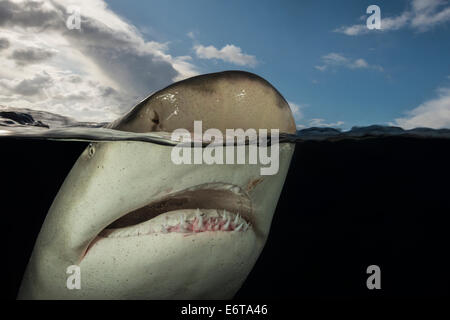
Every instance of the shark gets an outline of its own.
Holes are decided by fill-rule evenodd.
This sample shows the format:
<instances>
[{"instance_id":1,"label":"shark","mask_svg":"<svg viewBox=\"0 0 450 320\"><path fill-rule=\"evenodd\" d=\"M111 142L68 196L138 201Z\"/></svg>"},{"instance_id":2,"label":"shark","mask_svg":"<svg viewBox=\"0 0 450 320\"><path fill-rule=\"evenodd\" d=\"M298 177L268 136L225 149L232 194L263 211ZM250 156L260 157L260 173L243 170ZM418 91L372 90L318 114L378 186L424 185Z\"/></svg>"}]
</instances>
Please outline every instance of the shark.
<instances>
[{"instance_id":1,"label":"shark","mask_svg":"<svg viewBox=\"0 0 450 320\"><path fill-rule=\"evenodd\" d=\"M296 145L286 142L279 143L279 171L272 175L261 175L260 164L176 164L170 159L173 146L139 141L91 142L73 166L52 203L38 236L21 284L17 299L231 299L240 288L255 264L267 240L272 220ZM174 83L144 99L126 114L107 126L111 129L138 133L169 132L182 128L192 133L195 121L202 120L203 130L213 128L223 131L230 128L278 130L285 133L295 133L295 123L288 103L274 86L260 76L242 71L226 71L196 76ZM73 266L79 269L79 286L75 288L68 286L69 272Z\"/></svg>"}]
</instances>

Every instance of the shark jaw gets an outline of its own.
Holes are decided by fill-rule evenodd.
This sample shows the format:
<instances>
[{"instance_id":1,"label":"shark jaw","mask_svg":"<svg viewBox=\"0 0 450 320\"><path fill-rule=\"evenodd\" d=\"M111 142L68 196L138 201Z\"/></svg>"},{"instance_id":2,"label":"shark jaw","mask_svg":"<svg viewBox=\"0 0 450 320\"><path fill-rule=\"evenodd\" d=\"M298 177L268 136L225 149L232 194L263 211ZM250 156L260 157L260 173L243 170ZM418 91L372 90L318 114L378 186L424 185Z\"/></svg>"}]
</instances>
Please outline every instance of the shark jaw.
<instances>
[{"instance_id":1,"label":"shark jaw","mask_svg":"<svg viewBox=\"0 0 450 320\"><path fill-rule=\"evenodd\" d=\"M145 235L152 233L165 233L176 232L189 234L208 231L246 231L251 227L252 211L251 201L247 194L238 186L220 183L206 184L192 187L173 194L170 194L143 207L126 214L104 229L98 236L103 237L121 237Z\"/></svg>"},{"instance_id":2,"label":"shark jaw","mask_svg":"<svg viewBox=\"0 0 450 320\"><path fill-rule=\"evenodd\" d=\"M183 233L187 236L202 232L212 231L246 232L252 225L246 221L238 214L230 213L225 210L221 213L217 210L212 210L188 209L170 212L164 214L158 218L153 218L146 223L142 223L136 226L116 229L110 228L104 229L99 235L99 237L106 238L111 238L150 235L148 234L160 233L164 234L173 232L178 233Z\"/></svg>"},{"instance_id":3,"label":"shark jaw","mask_svg":"<svg viewBox=\"0 0 450 320\"><path fill-rule=\"evenodd\" d=\"M84 256L86 256L89 250L100 241L106 238L121 238L143 236L154 234L182 233L186 236L191 236L201 232L245 232L252 228L251 223L252 219L252 205L249 197L239 186L220 183L208 183L189 188L154 201L143 207L126 214L109 225L98 234L88 247Z\"/></svg>"},{"instance_id":4,"label":"shark jaw","mask_svg":"<svg viewBox=\"0 0 450 320\"><path fill-rule=\"evenodd\" d=\"M290 144L280 144L280 171L274 176L260 176L260 165L174 165L170 159L171 147L141 142L108 142L94 144L85 150L66 179L49 211L36 243L19 292L19 299L216 299L231 298L241 286L260 254L268 235L273 214L282 188L294 147ZM71 265L79 265L81 272L81 289L69 290L66 286L67 276L66 269Z\"/></svg>"}]
</instances>

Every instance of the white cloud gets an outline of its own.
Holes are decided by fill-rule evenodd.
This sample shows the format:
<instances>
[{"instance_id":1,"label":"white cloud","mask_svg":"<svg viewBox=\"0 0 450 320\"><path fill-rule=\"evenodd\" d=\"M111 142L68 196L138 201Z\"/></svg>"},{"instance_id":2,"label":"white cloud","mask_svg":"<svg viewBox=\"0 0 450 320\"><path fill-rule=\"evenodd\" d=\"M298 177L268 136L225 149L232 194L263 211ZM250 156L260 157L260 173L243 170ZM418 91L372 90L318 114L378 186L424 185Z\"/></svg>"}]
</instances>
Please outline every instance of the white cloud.
<instances>
[{"instance_id":1,"label":"white cloud","mask_svg":"<svg viewBox=\"0 0 450 320\"><path fill-rule=\"evenodd\" d=\"M380 31L396 30L407 27L422 32L426 31L436 26L450 21L450 7L447 0L412 0L410 7L399 15L392 17L383 17L383 10L381 17L381 27ZM367 28L365 22L363 24L359 24L348 26L342 26L334 30L334 32L342 33L350 36L354 36L368 33L372 31Z\"/></svg>"},{"instance_id":2,"label":"white cloud","mask_svg":"<svg viewBox=\"0 0 450 320\"><path fill-rule=\"evenodd\" d=\"M242 52L241 48L231 44L226 44L223 48L219 49L211 45L210 46L196 45L194 47L197 57L203 59L218 59L230 63L243 66L247 66L254 67L257 63L256 56L246 54Z\"/></svg>"},{"instance_id":3,"label":"white cloud","mask_svg":"<svg viewBox=\"0 0 450 320\"><path fill-rule=\"evenodd\" d=\"M384 71L382 67L377 65L371 65L361 58L353 60L342 55L338 53L330 53L321 57L322 65L316 65L315 68L322 72L328 69L333 68L343 67L351 69L372 69L380 71Z\"/></svg>"},{"instance_id":4,"label":"white cloud","mask_svg":"<svg viewBox=\"0 0 450 320\"><path fill-rule=\"evenodd\" d=\"M367 28L365 24L360 24L362 25L343 26L340 27L332 31L339 33L342 33L351 36L359 35L361 34L368 33L369 29Z\"/></svg>"},{"instance_id":5,"label":"white cloud","mask_svg":"<svg viewBox=\"0 0 450 320\"><path fill-rule=\"evenodd\" d=\"M302 105L294 103L295 102L288 101L288 103L290 107L296 123L303 119L303 114L302 109L307 106L306 105Z\"/></svg>"},{"instance_id":6,"label":"white cloud","mask_svg":"<svg viewBox=\"0 0 450 320\"><path fill-rule=\"evenodd\" d=\"M315 119L310 119L308 122L309 127L339 127L343 125L345 123L342 121L338 121L333 123L329 123L325 122L325 119L319 118L313 118Z\"/></svg>"},{"instance_id":7,"label":"white cloud","mask_svg":"<svg viewBox=\"0 0 450 320\"><path fill-rule=\"evenodd\" d=\"M317 118L309 119L308 120L304 119L303 109L309 106L306 104L298 104L291 101L287 101L290 107L294 117L297 129L303 129L309 127L339 127L345 124L343 121L330 122L326 122L326 120L321 118Z\"/></svg>"},{"instance_id":8,"label":"white cloud","mask_svg":"<svg viewBox=\"0 0 450 320\"><path fill-rule=\"evenodd\" d=\"M394 124L405 129L410 129L418 127L426 127L438 129L439 128L450 128L450 88L442 88L438 90L438 97L425 102L408 112L405 117L396 119Z\"/></svg>"},{"instance_id":9,"label":"white cloud","mask_svg":"<svg viewBox=\"0 0 450 320\"><path fill-rule=\"evenodd\" d=\"M316 69L320 71L324 71L328 68L327 67L326 65L319 65L315 66Z\"/></svg>"},{"instance_id":10,"label":"white cloud","mask_svg":"<svg viewBox=\"0 0 450 320\"><path fill-rule=\"evenodd\" d=\"M46 110L73 117L78 120L107 121L117 118L145 96L173 82L198 74L190 56L173 56L168 53L168 44L145 40L141 33L131 24L109 9L103 0L81 0L76 3L81 12L81 30L70 30L66 28L67 7L74 4L72 0L45 1L15 1L5 0L0 2L0 89L0 104L12 106Z\"/></svg>"},{"instance_id":11,"label":"white cloud","mask_svg":"<svg viewBox=\"0 0 450 320\"><path fill-rule=\"evenodd\" d=\"M338 128L345 124L346 123L342 121L330 122L326 122L326 120L321 118L312 118L314 119L310 119L302 124L296 124L296 127L298 130L307 128L312 127L321 127Z\"/></svg>"},{"instance_id":12,"label":"white cloud","mask_svg":"<svg viewBox=\"0 0 450 320\"><path fill-rule=\"evenodd\" d=\"M351 65L352 68L368 68L369 66L367 62L363 59L358 59L354 61Z\"/></svg>"},{"instance_id":13,"label":"white cloud","mask_svg":"<svg viewBox=\"0 0 450 320\"><path fill-rule=\"evenodd\" d=\"M344 64L348 62L348 59L345 57L337 53L330 53L322 57L322 59L325 63L330 65L333 64L337 65L342 64Z\"/></svg>"}]
</instances>

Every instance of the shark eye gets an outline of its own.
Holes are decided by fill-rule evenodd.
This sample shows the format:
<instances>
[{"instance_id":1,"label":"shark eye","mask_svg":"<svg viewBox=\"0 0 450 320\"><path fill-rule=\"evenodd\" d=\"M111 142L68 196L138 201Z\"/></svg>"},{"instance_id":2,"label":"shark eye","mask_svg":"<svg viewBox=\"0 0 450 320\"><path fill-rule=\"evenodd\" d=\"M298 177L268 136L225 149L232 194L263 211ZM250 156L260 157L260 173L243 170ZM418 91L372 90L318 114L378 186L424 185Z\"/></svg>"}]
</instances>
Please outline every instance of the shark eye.
<instances>
[{"instance_id":1,"label":"shark eye","mask_svg":"<svg viewBox=\"0 0 450 320\"><path fill-rule=\"evenodd\" d=\"M95 155L95 147L91 142L88 147L88 157L91 158Z\"/></svg>"}]
</instances>

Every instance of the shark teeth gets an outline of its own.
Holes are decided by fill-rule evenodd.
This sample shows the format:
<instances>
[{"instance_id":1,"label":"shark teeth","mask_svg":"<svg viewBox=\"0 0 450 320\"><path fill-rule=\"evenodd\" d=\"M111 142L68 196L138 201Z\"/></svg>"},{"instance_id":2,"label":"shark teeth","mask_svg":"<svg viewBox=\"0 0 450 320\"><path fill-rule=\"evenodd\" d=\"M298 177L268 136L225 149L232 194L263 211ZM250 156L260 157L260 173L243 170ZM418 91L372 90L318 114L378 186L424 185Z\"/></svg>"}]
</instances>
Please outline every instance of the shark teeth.
<instances>
[{"instance_id":1,"label":"shark teeth","mask_svg":"<svg viewBox=\"0 0 450 320\"><path fill-rule=\"evenodd\" d=\"M230 223L230 218L228 217L226 222L223 227L222 230L228 230Z\"/></svg>"},{"instance_id":2,"label":"shark teeth","mask_svg":"<svg viewBox=\"0 0 450 320\"><path fill-rule=\"evenodd\" d=\"M243 227L244 223L241 223L238 227L233 230L236 232L238 231Z\"/></svg>"},{"instance_id":3,"label":"shark teeth","mask_svg":"<svg viewBox=\"0 0 450 320\"><path fill-rule=\"evenodd\" d=\"M197 219L195 226L195 231L201 231L201 230L203 227L203 219L202 214L201 214L199 209L197 209L196 216L196 221Z\"/></svg>"},{"instance_id":4,"label":"shark teeth","mask_svg":"<svg viewBox=\"0 0 450 320\"><path fill-rule=\"evenodd\" d=\"M226 231L242 232L246 231L250 228L250 224L239 214L232 213L225 210L203 209L198 208L196 209L189 209L170 212L139 224L123 228L115 229L105 229L98 236L110 238L121 238L146 235L156 233L160 233L164 234L171 233L190 233Z\"/></svg>"},{"instance_id":5,"label":"shark teeth","mask_svg":"<svg viewBox=\"0 0 450 320\"><path fill-rule=\"evenodd\" d=\"M223 219L226 220L229 218L229 213L225 210L223 210Z\"/></svg>"}]
</instances>

